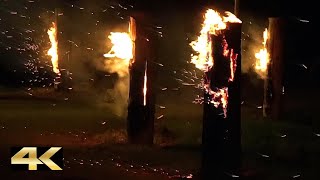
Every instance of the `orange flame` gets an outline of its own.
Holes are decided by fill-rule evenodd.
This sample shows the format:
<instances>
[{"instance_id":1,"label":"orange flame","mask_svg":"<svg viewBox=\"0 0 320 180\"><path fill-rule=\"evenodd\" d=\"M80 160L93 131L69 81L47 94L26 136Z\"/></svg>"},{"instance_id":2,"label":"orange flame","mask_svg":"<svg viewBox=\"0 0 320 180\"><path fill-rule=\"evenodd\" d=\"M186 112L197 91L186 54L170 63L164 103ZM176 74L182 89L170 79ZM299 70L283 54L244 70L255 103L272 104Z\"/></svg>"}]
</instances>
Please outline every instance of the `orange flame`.
<instances>
[{"instance_id":1,"label":"orange flame","mask_svg":"<svg viewBox=\"0 0 320 180\"><path fill-rule=\"evenodd\" d=\"M133 46L131 38L129 34L130 33L118 32L111 32L109 36L108 37L113 45L113 46L109 52L105 54L104 53L104 57L111 58L116 57L121 59L128 60L128 61L133 58L133 55L132 50Z\"/></svg>"},{"instance_id":2,"label":"orange flame","mask_svg":"<svg viewBox=\"0 0 320 180\"><path fill-rule=\"evenodd\" d=\"M146 63L145 69L144 80L144 85L143 89L144 99L144 106L146 106L147 96L146 98L147 94L147 61Z\"/></svg>"},{"instance_id":3,"label":"orange flame","mask_svg":"<svg viewBox=\"0 0 320 180\"><path fill-rule=\"evenodd\" d=\"M104 54L104 57L109 58L115 58L111 60L113 61L106 61L105 63L105 67L108 72L112 73L116 73L121 77L127 76L129 72L128 68L130 63L130 60L133 59L133 42L129 33L123 32L111 32L109 36L108 37L113 45L111 49L108 53Z\"/></svg>"},{"instance_id":4,"label":"orange flame","mask_svg":"<svg viewBox=\"0 0 320 180\"><path fill-rule=\"evenodd\" d=\"M227 23L242 23L240 19L239 19L234 15L230 12L225 12L226 16L222 16L216 11L210 9L206 11L203 25L197 40L190 43L190 45L196 53L191 55L191 63L195 64L196 68L197 68L205 72L207 72L211 70L214 64L214 60L212 54L212 41L209 35L218 35L222 29L223 30L227 28ZM228 102L228 87L217 88L216 90L212 90L210 86L210 81L205 80L203 85L206 94L210 95L209 103L212 103L216 108L220 106L222 107L224 112L224 116L226 117L227 106ZM229 81L233 81L236 68L236 63L237 55L232 49L228 50L228 45L226 41L224 41L224 48L223 55L226 57L230 56L230 72L231 70Z\"/></svg>"},{"instance_id":5,"label":"orange flame","mask_svg":"<svg viewBox=\"0 0 320 180\"><path fill-rule=\"evenodd\" d=\"M238 54L234 53L233 49L231 49L230 54L230 69L231 73L230 75L229 82L233 82L237 66L237 62Z\"/></svg>"},{"instance_id":6,"label":"orange flame","mask_svg":"<svg viewBox=\"0 0 320 180\"><path fill-rule=\"evenodd\" d=\"M207 94L212 95L212 98L210 102L211 103L216 107L218 107L220 104L225 109L227 108L228 100L228 89L227 87L221 88L216 91L211 90L210 85L208 84L206 85L205 86L205 90Z\"/></svg>"},{"instance_id":7,"label":"orange flame","mask_svg":"<svg viewBox=\"0 0 320 180\"><path fill-rule=\"evenodd\" d=\"M56 74L60 74L60 72L58 66L58 46L57 35L57 31L56 24L54 23L51 24L53 25L47 32L47 33L49 36L50 41L51 45L51 47L48 51L47 53L50 57L51 55L51 61L53 66L53 70Z\"/></svg>"},{"instance_id":8,"label":"orange flame","mask_svg":"<svg viewBox=\"0 0 320 180\"><path fill-rule=\"evenodd\" d=\"M269 54L267 50L266 44L268 39L268 30L267 27L263 33L263 40L262 44L263 46L260 50L260 51L255 54L256 59L257 59L256 63L255 68L257 71L262 73L262 76L265 76L266 71L267 73L268 65L270 60L269 58Z\"/></svg>"},{"instance_id":9,"label":"orange flame","mask_svg":"<svg viewBox=\"0 0 320 180\"><path fill-rule=\"evenodd\" d=\"M193 49L198 54L192 54L191 63L195 64L197 68L206 72L213 67L213 57L211 56L212 52L212 43L210 40L210 34L218 34L220 30L226 29L227 25L226 23L230 22L231 23L241 23L241 20L240 20L234 15L230 12L225 12L226 16L221 16L218 12L211 9L208 9L204 17L205 19L200 32L200 35L196 41L192 41L190 44Z\"/></svg>"},{"instance_id":10,"label":"orange flame","mask_svg":"<svg viewBox=\"0 0 320 180\"><path fill-rule=\"evenodd\" d=\"M228 80L229 82L233 82L236 69L237 65L237 59L238 55L236 52L235 54L233 49L229 49L227 41L224 38L223 40L223 54L225 57L229 57L230 63L230 76Z\"/></svg>"}]
</instances>

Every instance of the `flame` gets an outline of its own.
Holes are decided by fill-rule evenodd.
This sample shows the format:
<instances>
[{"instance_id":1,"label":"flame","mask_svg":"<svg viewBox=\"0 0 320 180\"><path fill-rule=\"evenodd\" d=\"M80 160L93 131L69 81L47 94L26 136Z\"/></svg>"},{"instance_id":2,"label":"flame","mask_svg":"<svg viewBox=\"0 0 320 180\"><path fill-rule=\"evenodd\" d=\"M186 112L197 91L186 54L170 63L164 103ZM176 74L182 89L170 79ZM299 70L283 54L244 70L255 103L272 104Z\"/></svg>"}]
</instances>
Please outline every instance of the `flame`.
<instances>
[{"instance_id":1,"label":"flame","mask_svg":"<svg viewBox=\"0 0 320 180\"><path fill-rule=\"evenodd\" d=\"M144 85L143 89L144 99L144 106L146 106L146 102L147 96L146 98L147 94L147 61L146 63L144 77Z\"/></svg>"},{"instance_id":2,"label":"flame","mask_svg":"<svg viewBox=\"0 0 320 180\"><path fill-rule=\"evenodd\" d=\"M212 43L210 40L210 34L218 34L220 30L226 29L227 25L228 22L233 23L241 23L241 20L240 20L234 15L230 12L225 12L226 16L221 16L218 12L211 9L208 9L204 17L205 19L200 32L200 35L197 40L190 43L191 46L196 53L197 51L197 55L192 54L191 63L195 64L197 68L206 72L210 70L211 69L213 65L212 48Z\"/></svg>"},{"instance_id":3,"label":"flame","mask_svg":"<svg viewBox=\"0 0 320 180\"><path fill-rule=\"evenodd\" d=\"M58 47L57 34L57 30L56 25L53 21L52 25L54 25L46 32L48 33L51 45L51 47L48 51L47 53L50 57L51 55L51 61L53 66L53 70L56 74L60 74L60 72L58 66Z\"/></svg>"},{"instance_id":4,"label":"flame","mask_svg":"<svg viewBox=\"0 0 320 180\"><path fill-rule=\"evenodd\" d=\"M269 61L269 54L267 50L266 45L268 38L268 30L267 27L263 33L263 40L262 44L263 46L260 50L260 51L255 54L256 59L257 59L255 67L257 71L259 71L263 73L263 74L266 73L270 59Z\"/></svg>"},{"instance_id":5,"label":"flame","mask_svg":"<svg viewBox=\"0 0 320 180\"><path fill-rule=\"evenodd\" d=\"M113 58L112 61L105 61L105 67L108 72L112 73L116 73L121 77L127 76L129 72L128 68L130 63L130 60L133 59L133 42L129 33L125 32L111 32L109 36L108 37L113 45L111 49L108 53L104 54L104 57L109 58Z\"/></svg>"},{"instance_id":6,"label":"flame","mask_svg":"<svg viewBox=\"0 0 320 180\"><path fill-rule=\"evenodd\" d=\"M133 48L133 44L130 36L129 33L119 32L111 32L109 36L108 37L113 45L113 46L110 51L106 54L104 54L104 57L111 58L115 57L128 61L128 65L131 58L132 60L133 56L132 49Z\"/></svg>"},{"instance_id":7,"label":"flame","mask_svg":"<svg viewBox=\"0 0 320 180\"><path fill-rule=\"evenodd\" d=\"M221 88L219 88L215 91L214 91L211 89L209 84L206 84L204 89L206 93L212 96L210 100L210 104L211 102L216 108L220 105L222 105L223 109L225 109L227 108L228 100L228 89L227 87Z\"/></svg>"},{"instance_id":8,"label":"flame","mask_svg":"<svg viewBox=\"0 0 320 180\"><path fill-rule=\"evenodd\" d=\"M237 64L237 59L238 55L236 52L235 54L233 49L229 49L227 41L224 38L223 40L223 56L228 57L229 57L230 63L230 76L228 80L229 82L233 82L234 78L234 75L236 70Z\"/></svg>"},{"instance_id":9,"label":"flame","mask_svg":"<svg viewBox=\"0 0 320 180\"><path fill-rule=\"evenodd\" d=\"M231 49L230 54L230 75L229 82L233 82L235 73L236 71L237 64L237 60L238 54L234 53L233 49Z\"/></svg>"},{"instance_id":10,"label":"flame","mask_svg":"<svg viewBox=\"0 0 320 180\"><path fill-rule=\"evenodd\" d=\"M190 45L196 53L191 55L191 62L199 69L205 72L205 73L211 70L214 64L214 60L212 54L212 42L210 35L217 35L223 30L227 28L227 23L241 23L243 22L230 12L225 12L225 16L221 16L218 12L208 8L204 17L204 21L200 33L200 35L196 41L191 41ZM228 101L228 88L226 87L211 89L210 81L206 75L203 85L206 94L210 95L208 102L213 104L217 109L220 105L222 107L224 112L224 116L226 117ZM223 56L230 57L230 72L229 82L234 80L234 76L236 67L237 54L232 50L234 49L229 49L226 40L223 40Z\"/></svg>"}]
</instances>

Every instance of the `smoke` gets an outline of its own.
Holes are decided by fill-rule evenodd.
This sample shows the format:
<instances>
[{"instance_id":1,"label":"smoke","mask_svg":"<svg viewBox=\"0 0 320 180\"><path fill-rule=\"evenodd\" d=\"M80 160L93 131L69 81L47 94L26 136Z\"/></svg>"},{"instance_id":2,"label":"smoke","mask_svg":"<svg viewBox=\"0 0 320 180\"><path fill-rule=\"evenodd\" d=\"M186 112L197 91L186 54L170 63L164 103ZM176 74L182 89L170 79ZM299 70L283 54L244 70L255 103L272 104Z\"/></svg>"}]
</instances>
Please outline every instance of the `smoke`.
<instances>
[{"instance_id":1,"label":"smoke","mask_svg":"<svg viewBox=\"0 0 320 180\"><path fill-rule=\"evenodd\" d=\"M129 72L128 65L126 61L126 60L115 58L111 58L113 59L105 59L104 63L104 67L103 70L109 73L116 73L117 75L117 79L113 88L113 89L107 91L108 95L109 96L113 97L113 103L111 107L114 113L118 116L122 117L126 116L126 112L128 104L129 92Z\"/></svg>"},{"instance_id":2,"label":"smoke","mask_svg":"<svg viewBox=\"0 0 320 180\"><path fill-rule=\"evenodd\" d=\"M110 52L104 55L102 62L96 63L98 69L108 73L117 75L113 88L106 91L108 97L111 97L112 100L108 107L118 116L122 117L126 116L129 94L129 61L130 63L129 57L124 59L118 58L123 56L128 57L121 53L125 53L132 52L132 49L126 49L126 46L120 46L124 44L115 44L115 42L112 42L112 38L110 38L110 34L116 35L116 33L107 33L105 36L104 46L106 47L106 52ZM128 30L127 24L123 28L114 30L117 32L127 32ZM126 42L122 39L118 39L117 43L122 42ZM111 51L113 54L109 54Z\"/></svg>"},{"instance_id":3,"label":"smoke","mask_svg":"<svg viewBox=\"0 0 320 180\"><path fill-rule=\"evenodd\" d=\"M125 77L127 77L129 75L128 64L126 61L127 60L119 59L114 59L110 60L105 60L104 65L104 70L109 73L117 73L117 74L119 77L119 79Z\"/></svg>"},{"instance_id":4,"label":"smoke","mask_svg":"<svg viewBox=\"0 0 320 180\"><path fill-rule=\"evenodd\" d=\"M115 97L112 106L110 106L115 114L118 116L123 117L127 116L126 115L128 103L129 93L129 76L122 76L124 77L119 77L115 84L114 88L110 91L109 92L111 96Z\"/></svg>"},{"instance_id":5,"label":"smoke","mask_svg":"<svg viewBox=\"0 0 320 180\"><path fill-rule=\"evenodd\" d=\"M258 73L255 70L255 66L256 62L255 53L259 52L259 50L264 46L262 45L263 39L263 32L267 26L266 22L265 24L265 19L261 18L260 19L255 17L256 18L253 18L247 17L243 19L243 23L242 42L242 68L241 68L243 73L249 73L254 72Z\"/></svg>"}]
</instances>

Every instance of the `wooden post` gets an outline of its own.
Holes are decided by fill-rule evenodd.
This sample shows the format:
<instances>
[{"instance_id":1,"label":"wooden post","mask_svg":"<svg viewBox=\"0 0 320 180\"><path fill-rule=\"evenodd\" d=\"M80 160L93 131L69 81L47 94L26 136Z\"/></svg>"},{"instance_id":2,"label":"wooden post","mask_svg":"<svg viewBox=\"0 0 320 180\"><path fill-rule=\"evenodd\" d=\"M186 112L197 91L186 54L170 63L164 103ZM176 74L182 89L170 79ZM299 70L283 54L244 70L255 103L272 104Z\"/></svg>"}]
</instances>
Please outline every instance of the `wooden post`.
<instances>
[{"instance_id":1,"label":"wooden post","mask_svg":"<svg viewBox=\"0 0 320 180\"><path fill-rule=\"evenodd\" d=\"M71 70L72 70L71 66L73 59L73 51L74 47L71 42L68 42L68 51L67 58L65 58L65 62L64 65L66 69L66 71L63 84L64 83L65 84L64 87L65 91L69 92L71 90L73 85L72 80L72 74ZM68 10L68 17L69 15L68 21L69 19L68 24L70 25L68 28L67 38L71 40L69 41L74 41L74 27L70 21L72 22L74 20L73 15L74 17L75 8L70 8L72 9L66 9L67 12Z\"/></svg>"},{"instance_id":2,"label":"wooden post","mask_svg":"<svg viewBox=\"0 0 320 180\"><path fill-rule=\"evenodd\" d=\"M62 7L60 4L59 8L55 8L55 24L57 32L56 36L58 44L58 66L60 73L56 75L54 82L56 91L60 91L69 92L69 88L72 86L71 80L70 78L71 74L69 71L69 67L71 51L71 45L67 40L71 38L72 40L72 33L69 25L73 23L71 23L67 22L68 18L64 16L72 16L73 11L73 7L72 9L67 9L67 7ZM64 15L60 17L60 12L64 12ZM68 51L68 56L63 55ZM61 35L60 32L64 32Z\"/></svg>"},{"instance_id":3,"label":"wooden post","mask_svg":"<svg viewBox=\"0 0 320 180\"><path fill-rule=\"evenodd\" d=\"M270 53L271 67L270 71L271 73L270 78L271 76L271 89L272 93L271 104L271 118L274 120L279 120L281 117L283 102L282 88L283 88L284 67L285 49L285 39L286 23L287 23L285 18L269 18L269 35L270 35L268 47L268 52Z\"/></svg>"},{"instance_id":4,"label":"wooden post","mask_svg":"<svg viewBox=\"0 0 320 180\"><path fill-rule=\"evenodd\" d=\"M153 86L152 84L154 76L153 75L153 63L150 63L154 55L152 47L152 39L144 28L143 23L145 23L145 15L140 14L130 19L131 35L134 42L133 54L134 54L130 67L130 87L129 94L128 115L127 119L128 123L127 127L128 139L129 142L135 144L153 144L154 134L155 99ZM146 86L147 90L145 95L144 93L145 83L146 81Z\"/></svg>"},{"instance_id":5,"label":"wooden post","mask_svg":"<svg viewBox=\"0 0 320 180\"><path fill-rule=\"evenodd\" d=\"M263 95L263 117L265 118L267 117L268 103L267 99L268 97L268 83L269 79L268 77L268 73L267 73L265 78L264 81L264 86L263 90L264 88Z\"/></svg>"},{"instance_id":6,"label":"wooden post","mask_svg":"<svg viewBox=\"0 0 320 180\"><path fill-rule=\"evenodd\" d=\"M56 27L58 30L58 22L59 12L59 8L55 8L55 21ZM58 32L57 35L59 34Z\"/></svg>"},{"instance_id":7,"label":"wooden post","mask_svg":"<svg viewBox=\"0 0 320 180\"><path fill-rule=\"evenodd\" d=\"M271 85L271 79L270 77L271 73L270 71L271 67L271 63L268 63L267 66L266 73L264 79L263 97L263 117L265 118L269 117L270 113L270 105ZM268 41L267 39L267 49L268 47L269 39Z\"/></svg>"},{"instance_id":8,"label":"wooden post","mask_svg":"<svg viewBox=\"0 0 320 180\"><path fill-rule=\"evenodd\" d=\"M227 124L228 132L228 152L227 150L229 160L228 161L229 165L228 168L232 171L238 170L241 166L242 162L242 158L241 133L241 74L241 35L242 23L230 23L228 29L225 34L227 42L230 48L232 48L234 53L237 54L236 67L234 75L234 80L230 83L229 81L229 89L228 87L229 92Z\"/></svg>"},{"instance_id":9,"label":"wooden post","mask_svg":"<svg viewBox=\"0 0 320 180\"><path fill-rule=\"evenodd\" d=\"M239 16L239 10L240 6L239 1L241 0L234 0L234 13L238 18Z\"/></svg>"},{"instance_id":10,"label":"wooden post","mask_svg":"<svg viewBox=\"0 0 320 180\"><path fill-rule=\"evenodd\" d=\"M231 174L238 170L241 165L241 125L240 116L241 110L240 87L241 65L241 23L229 23L226 30L221 31L220 35L211 35L211 41L213 44L213 53L214 65L212 69L205 74L205 83L210 83L211 90L227 88L229 98L228 101L227 111L225 115L222 107L215 107L214 104L207 102L204 103L203 130L202 139L202 179L207 180L218 179L222 179L226 178L228 172ZM205 92L205 100L212 99L211 95ZM235 73L231 67L231 62L236 62L233 66L235 69ZM230 82L231 72L234 72L234 78ZM229 51L228 55L225 55L225 49L226 47ZM232 57L234 57L235 61L231 61Z\"/></svg>"},{"instance_id":11,"label":"wooden post","mask_svg":"<svg viewBox=\"0 0 320 180\"><path fill-rule=\"evenodd\" d=\"M59 51L61 46L59 42L59 35L60 37L59 28L59 17L58 19L59 15L59 10L60 12L59 8L55 8L55 20L54 24L55 22L56 32L56 36L58 44L58 52L57 50L59 61L60 59L60 51ZM54 88L57 92L58 91L61 89L61 74L56 74L56 75L54 79Z\"/></svg>"}]
</instances>

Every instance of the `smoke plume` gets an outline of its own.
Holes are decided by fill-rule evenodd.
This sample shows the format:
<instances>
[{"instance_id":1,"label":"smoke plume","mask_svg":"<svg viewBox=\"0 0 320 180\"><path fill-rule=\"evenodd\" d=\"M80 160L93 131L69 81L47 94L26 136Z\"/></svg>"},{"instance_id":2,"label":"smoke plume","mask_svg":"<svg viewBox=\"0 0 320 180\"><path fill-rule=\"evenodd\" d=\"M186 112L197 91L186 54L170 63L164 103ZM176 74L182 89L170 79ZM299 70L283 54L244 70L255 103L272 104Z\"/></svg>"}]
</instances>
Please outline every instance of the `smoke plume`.
<instances>
[{"instance_id":1,"label":"smoke plume","mask_svg":"<svg viewBox=\"0 0 320 180\"><path fill-rule=\"evenodd\" d=\"M267 26L265 22L264 24L264 19L260 18L259 20L258 18L244 17L245 21L243 21L242 43L242 72L247 73L254 71L255 71L255 64L256 62L255 53L259 52L260 48L262 48L263 37L262 35L264 30Z\"/></svg>"}]
</instances>

